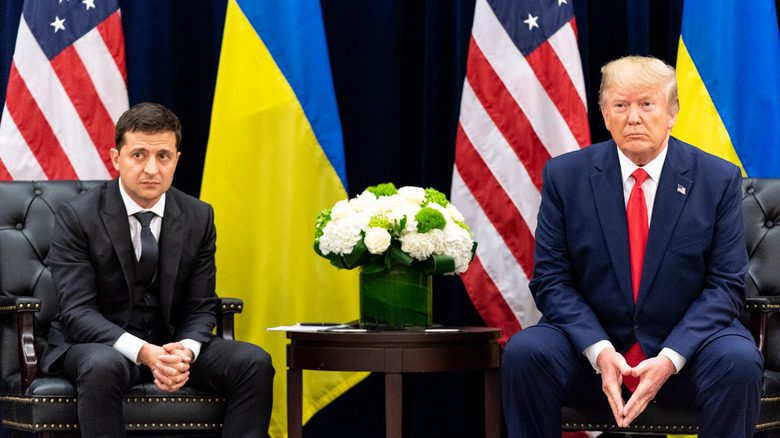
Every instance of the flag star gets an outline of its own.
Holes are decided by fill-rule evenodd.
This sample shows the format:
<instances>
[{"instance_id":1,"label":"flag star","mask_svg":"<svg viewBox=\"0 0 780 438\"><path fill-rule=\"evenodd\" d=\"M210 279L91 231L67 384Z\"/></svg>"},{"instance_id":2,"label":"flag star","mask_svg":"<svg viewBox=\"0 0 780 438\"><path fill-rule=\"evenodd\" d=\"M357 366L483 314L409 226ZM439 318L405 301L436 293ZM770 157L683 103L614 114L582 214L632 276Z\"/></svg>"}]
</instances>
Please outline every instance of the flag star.
<instances>
[{"instance_id":1,"label":"flag star","mask_svg":"<svg viewBox=\"0 0 780 438\"><path fill-rule=\"evenodd\" d=\"M60 19L57 15L54 22L50 23L50 24L54 29L55 33L60 30L65 30L64 22L67 20L63 19Z\"/></svg>"},{"instance_id":2,"label":"flag star","mask_svg":"<svg viewBox=\"0 0 780 438\"><path fill-rule=\"evenodd\" d=\"M561 6L563 4L568 4L567 0L558 0L558 6Z\"/></svg>"},{"instance_id":3,"label":"flag star","mask_svg":"<svg viewBox=\"0 0 780 438\"><path fill-rule=\"evenodd\" d=\"M539 28L537 21L539 17L537 16L533 16L529 12L528 17L528 19L522 21L527 24L528 24L529 28L529 30L531 30L535 27Z\"/></svg>"},{"instance_id":4,"label":"flag star","mask_svg":"<svg viewBox=\"0 0 780 438\"><path fill-rule=\"evenodd\" d=\"M82 3L82 4L86 5L86 10L88 10L92 8L95 8L95 0L83 0Z\"/></svg>"}]
</instances>

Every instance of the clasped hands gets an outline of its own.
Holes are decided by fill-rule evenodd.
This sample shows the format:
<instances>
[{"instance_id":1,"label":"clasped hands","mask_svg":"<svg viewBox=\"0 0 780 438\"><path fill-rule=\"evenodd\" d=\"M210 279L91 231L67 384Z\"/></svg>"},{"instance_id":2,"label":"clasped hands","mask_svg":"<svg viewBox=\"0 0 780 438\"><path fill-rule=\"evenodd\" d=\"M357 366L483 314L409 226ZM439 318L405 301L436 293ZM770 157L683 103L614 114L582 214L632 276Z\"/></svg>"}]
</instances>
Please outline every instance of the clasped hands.
<instances>
[{"instance_id":1,"label":"clasped hands","mask_svg":"<svg viewBox=\"0 0 780 438\"><path fill-rule=\"evenodd\" d=\"M148 367L152 372L155 379L154 382L157 387L164 391L171 392L175 392L185 385L189 377L189 371L190 363L193 359L193 352L179 342L175 342L159 346L149 343L144 344L138 355L138 362Z\"/></svg>"},{"instance_id":2,"label":"clasped hands","mask_svg":"<svg viewBox=\"0 0 780 438\"><path fill-rule=\"evenodd\" d=\"M619 427L626 427L643 412L656 395L668 378L676 372L676 368L669 358L661 355L641 361L636 367L630 367L623 356L612 348L606 348L599 355L597 360L602 376L602 388L607 397L616 422ZM639 383L636 389L628 401L624 403L622 396L621 386L623 381L623 376L631 376L639 378Z\"/></svg>"}]
</instances>

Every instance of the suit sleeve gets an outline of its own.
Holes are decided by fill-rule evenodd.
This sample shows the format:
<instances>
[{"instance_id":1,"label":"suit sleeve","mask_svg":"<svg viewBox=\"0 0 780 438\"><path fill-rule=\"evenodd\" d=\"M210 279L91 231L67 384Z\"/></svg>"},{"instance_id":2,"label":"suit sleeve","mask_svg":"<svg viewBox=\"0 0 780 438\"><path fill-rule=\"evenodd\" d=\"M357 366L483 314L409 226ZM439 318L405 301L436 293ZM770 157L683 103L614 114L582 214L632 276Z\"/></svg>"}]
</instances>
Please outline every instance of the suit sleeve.
<instances>
[{"instance_id":1,"label":"suit sleeve","mask_svg":"<svg viewBox=\"0 0 780 438\"><path fill-rule=\"evenodd\" d=\"M216 237L213 208L208 206L206 218L201 224L202 229L196 255L193 260L186 262L189 266L184 281L183 295L180 308L174 308L173 312L179 313L181 319L175 326L176 331L174 336L177 340L190 339L200 342L208 342L211 338L212 331L216 324L216 314L217 298L215 292L216 269L215 265Z\"/></svg>"},{"instance_id":2,"label":"suit sleeve","mask_svg":"<svg viewBox=\"0 0 780 438\"><path fill-rule=\"evenodd\" d=\"M99 311L96 273L91 260L88 245L88 239L78 215L70 204L64 204L57 214L49 253L48 260L59 302L60 313L59 317L67 336L72 342L85 343L98 343L111 345L125 332L122 328L105 318Z\"/></svg>"},{"instance_id":3,"label":"suit sleeve","mask_svg":"<svg viewBox=\"0 0 780 438\"><path fill-rule=\"evenodd\" d=\"M742 310L744 302L744 279L747 271L748 261L745 242L741 200L741 177L739 169L735 169L718 203L702 291L667 337L662 346L670 348L689 359L703 344L720 330L733 324Z\"/></svg>"},{"instance_id":4,"label":"suit sleeve","mask_svg":"<svg viewBox=\"0 0 780 438\"><path fill-rule=\"evenodd\" d=\"M543 171L542 197L535 236L534 269L533 278L529 285L537 306L543 315L545 320L564 330L579 352L601 340L609 340L608 336L595 314L575 286L573 267L567 244L566 221L566 209L556 186L554 162L549 160Z\"/></svg>"}]
</instances>

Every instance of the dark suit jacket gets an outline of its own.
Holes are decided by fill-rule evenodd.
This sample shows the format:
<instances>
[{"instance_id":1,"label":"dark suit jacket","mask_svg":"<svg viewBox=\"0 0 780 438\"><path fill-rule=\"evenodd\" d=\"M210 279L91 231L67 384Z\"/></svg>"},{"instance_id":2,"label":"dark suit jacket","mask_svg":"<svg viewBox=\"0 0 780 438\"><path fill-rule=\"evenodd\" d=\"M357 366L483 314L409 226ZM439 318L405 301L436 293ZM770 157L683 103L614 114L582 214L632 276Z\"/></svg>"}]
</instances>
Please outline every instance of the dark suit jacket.
<instances>
[{"instance_id":1,"label":"dark suit jacket","mask_svg":"<svg viewBox=\"0 0 780 438\"><path fill-rule=\"evenodd\" d=\"M661 348L668 347L689 359L709 340L725 334L737 334L753 339L738 319L744 299L744 279L748 264L744 240L740 188L741 176L738 167L671 137L654 203L637 304L632 297L625 204L615 141L603 142L550 160L543 171L542 201L537 224L534 274L530 286L544 320L562 328L579 352L601 339L610 339L618 351L625 351L637 340L648 358L657 355Z\"/></svg>"},{"instance_id":2,"label":"dark suit jacket","mask_svg":"<svg viewBox=\"0 0 780 438\"><path fill-rule=\"evenodd\" d=\"M59 312L50 329L47 348L42 359L42 367L45 372L75 343L100 343L111 345L123 334L130 318L132 286L134 282L135 258L130 237L127 214L119 190L118 180L113 180L93 189L62 206L57 213L52 242L47 260L59 298ZM172 339L179 340L188 338L207 343L216 323L215 269L214 259L216 234L212 206L172 188L167 191L165 209L159 241L160 255L159 278L162 315Z\"/></svg>"}]
</instances>

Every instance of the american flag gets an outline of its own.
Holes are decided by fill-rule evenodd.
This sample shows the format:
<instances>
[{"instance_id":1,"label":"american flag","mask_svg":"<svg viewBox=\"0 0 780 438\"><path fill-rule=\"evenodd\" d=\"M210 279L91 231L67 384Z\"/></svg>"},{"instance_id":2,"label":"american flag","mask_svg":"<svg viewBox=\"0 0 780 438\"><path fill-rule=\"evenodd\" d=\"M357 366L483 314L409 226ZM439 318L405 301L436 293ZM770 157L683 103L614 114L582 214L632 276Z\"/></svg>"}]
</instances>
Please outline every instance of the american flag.
<instances>
[{"instance_id":1,"label":"american flag","mask_svg":"<svg viewBox=\"0 0 780 438\"><path fill-rule=\"evenodd\" d=\"M464 84L456 143L456 154L452 186L452 202L461 209L479 244L476 256L468 271L461 276L472 301L487 325L502 328L502 343L523 327L535 324L541 316L534 303L528 285L533 270L533 250L543 166L550 157L580 148L590 143L583 75L576 39L577 32L571 0L477 0Z\"/></svg>"},{"instance_id":2,"label":"american flag","mask_svg":"<svg viewBox=\"0 0 780 438\"><path fill-rule=\"evenodd\" d=\"M0 180L85 179L108 179L116 175L110 160L109 149L113 146L115 122L128 107L124 44L118 0L25 0L14 52L0 126Z\"/></svg>"}]
</instances>

